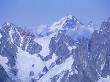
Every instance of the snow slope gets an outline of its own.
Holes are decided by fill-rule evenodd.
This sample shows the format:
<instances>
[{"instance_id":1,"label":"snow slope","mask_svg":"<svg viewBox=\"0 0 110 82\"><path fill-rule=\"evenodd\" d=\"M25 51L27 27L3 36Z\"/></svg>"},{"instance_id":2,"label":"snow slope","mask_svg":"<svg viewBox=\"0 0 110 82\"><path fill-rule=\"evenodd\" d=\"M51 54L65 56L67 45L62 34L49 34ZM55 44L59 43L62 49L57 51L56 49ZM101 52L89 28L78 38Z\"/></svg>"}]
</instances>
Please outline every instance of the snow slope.
<instances>
[{"instance_id":1,"label":"snow slope","mask_svg":"<svg viewBox=\"0 0 110 82\"><path fill-rule=\"evenodd\" d=\"M102 77L96 82L110 82L110 76L105 77L107 78L102 78Z\"/></svg>"},{"instance_id":2,"label":"snow slope","mask_svg":"<svg viewBox=\"0 0 110 82\"><path fill-rule=\"evenodd\" d=\"M68 58L68 60L67 58L65 62L59 65L56 65L51 69L42 77L40 79L38 82L50 82L50 78L51 78L56 75L62 72L67 70L71 71L71 67L74 61L72 57L72 56Z\"/></svg>"},{"instance_id":3,"label":"snow slope","mask_svg":"<svg viewBox=\"0 0 110 82\"><path fill-rule=\"evenodd\" d=\"M37 55L37 54L32 55L27 52L26 52L22 50L18 47L17 58L17 62L16 63L18 71L18 73L17 77L20 78L21 81L24 82L30 82L31 77L29 75L32 70L34 73L34 77L38 78L37 77L39 72L40 73L42 71L45 66L43 62Z\"/></svg>"}]
</instances>

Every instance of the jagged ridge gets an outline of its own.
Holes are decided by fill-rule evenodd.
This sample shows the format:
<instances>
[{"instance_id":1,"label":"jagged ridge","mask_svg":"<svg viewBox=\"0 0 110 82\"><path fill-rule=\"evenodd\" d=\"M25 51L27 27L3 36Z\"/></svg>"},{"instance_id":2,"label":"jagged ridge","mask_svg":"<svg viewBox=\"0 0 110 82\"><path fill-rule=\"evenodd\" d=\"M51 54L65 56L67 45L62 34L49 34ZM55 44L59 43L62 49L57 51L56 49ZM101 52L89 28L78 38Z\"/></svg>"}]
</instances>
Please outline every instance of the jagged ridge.
<instances>
[{"instance_id":1,"label":"jagged ridge","mask_svg":"<svg viewBox=\"0 0 110 82\"><path fill-rule=\"evenodd\" d=\"M109 64L110 63L109 58L110 44L109 40L110 34L110 22L108 21L103 22L100 28L101 29L96 30L91 27L86 26L79 22L78 21L75 17L71 16L68 16L63 18L58 22L50 26L46 36L37 36L32 33L24 31L24 30L17 26L11 23L5 23L0 30L0 58L1 60L0 65L4 68L7 73L6 78L9 77L8 81L21 82L73 82L95 82L99 79L107 76L110 75ZM90 36L85 36L86 34L90 34ZM73 35L78 35L76 39L76 36ZM69 33L71 32L72 34Z\"/></svg>"}]
</instances>

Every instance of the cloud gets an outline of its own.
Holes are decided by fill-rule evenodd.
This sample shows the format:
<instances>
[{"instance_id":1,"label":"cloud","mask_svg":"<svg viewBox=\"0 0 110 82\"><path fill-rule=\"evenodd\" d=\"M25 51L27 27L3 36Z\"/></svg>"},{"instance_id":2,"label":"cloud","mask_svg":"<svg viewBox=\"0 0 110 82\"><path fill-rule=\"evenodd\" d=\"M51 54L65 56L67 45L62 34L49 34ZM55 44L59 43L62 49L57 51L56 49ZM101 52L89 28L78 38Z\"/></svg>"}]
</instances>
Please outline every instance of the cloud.
<instances>
[{"instance_id":1,"label":"cloud","mask_svg":"<svg viewBox=\"0 0 110 82\"><path fill-rule=\"evenodd\" d=\"M41 25L36 28L36 33L39 34L44 33L42 32L47 32L47 26L45 25Z\"/></svg>"},{"instance_id":2,"label":"cloud","mask_svg":"<svg viewBox=\"0 0 110 82\"><path fill-rule=\"evenodd\" d=\"M35 34L37 34L40 35L38 34L42 35L46 35L48 31L48 29L47 25L41 25L31 28L31 31Z\"/></svg>"}]
</instances>

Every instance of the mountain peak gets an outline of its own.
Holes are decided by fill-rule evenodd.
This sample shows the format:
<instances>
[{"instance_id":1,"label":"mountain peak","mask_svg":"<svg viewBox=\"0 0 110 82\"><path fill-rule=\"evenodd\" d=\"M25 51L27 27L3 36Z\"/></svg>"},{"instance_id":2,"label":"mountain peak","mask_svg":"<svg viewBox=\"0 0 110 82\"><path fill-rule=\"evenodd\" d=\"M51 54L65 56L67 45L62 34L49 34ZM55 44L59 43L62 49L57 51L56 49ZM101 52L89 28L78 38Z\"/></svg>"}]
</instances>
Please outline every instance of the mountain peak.
<instances>
[{"instance_id":1,"label":"mountain peak","mask_svg":"<svg viewBox=\"0 0 110 82\"><path fill-rule=\"evenodd\" d=\"M68 16L65 16L59 20L62 21L73 20L77 20L78 22L78 20L75 16L71 15L66 15Z\"/></svg>"},{"instance_id":2,"label":"mountain peak","mask_svg":"<svg viewBox=\"0 0 110 82\"><path fill-rule=\"evenodd\" d=\"M8 22L4 22L4 24L3 24L1 29L7 32L8 31L12 30L13 29L14 30L18 28L18 26L13 24L13 23Z\"/></svg>"},{"instance_id":3,"label":"mountain peak","mask_svg":"<svg viewBox=\"0 0 110 82\"><path fill-rule=\"evenodd\" d=\"M6 25L10 25L10 24L7 20Z\"/></svg>"},{"instance_id":4,"label":"mountain peak","mask_svg":"<svg viewBox=\"0 0 110 82\"><path fill-rule=\"evenodd\" d=\"M69 16L66 16L62 18L58 21L53 23L49 28L49 31L54 31L61 30L65 30L65 28L73 28L77 25L80 24L81 25L83 23L79 22L79 21L76 17L72 15L67 15Z\"/></svg>"},{"instance_id":5,"label":"mountain peak","mask_svg":"<svg viewBox=\"0 0 110 82\"><path fill-rule=\"evenodd\" d=\"M4 23L2 26L4 26L2 27L9 26L11 25L11 23L7 21L5 22Z\"/></svg>"},{"instance_id":6,"label":"mountain peak","mask_svg":"<svg viewBox=\"0 0 110 82\"><path fill-rule=\"evenodd\" d=\"M73 18L73 15L69 15L66 17L70 18Z\"/></svg>"},{"instance_id":7,"label":"mountain peak","mask_svg":"<svg viewBox=\"0 0 110 82\"><path fill-rule=\"evenodd\" d=\"M72 15L65 16L66 19L69 20L67 19L72 19L77 20L77 18L76 17Z\"/></svg>"},{"instance_id":8,"label":"mountain peak","mask_svg":"<svg viewBox=\"0 0 110 82\"><path fill-rule=\"evenodd\" d=\"M106 20L109 22L110 22L110 17Z\"/></svg>"}]
</instances>

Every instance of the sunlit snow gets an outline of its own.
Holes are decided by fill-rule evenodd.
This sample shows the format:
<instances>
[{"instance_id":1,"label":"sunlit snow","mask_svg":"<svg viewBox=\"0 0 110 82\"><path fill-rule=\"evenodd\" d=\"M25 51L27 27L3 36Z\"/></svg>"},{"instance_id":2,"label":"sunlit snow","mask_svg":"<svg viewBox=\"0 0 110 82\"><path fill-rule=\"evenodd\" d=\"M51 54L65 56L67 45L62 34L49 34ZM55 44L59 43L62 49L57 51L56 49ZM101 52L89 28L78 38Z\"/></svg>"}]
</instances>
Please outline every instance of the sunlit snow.
<instances>
[{"instance_id":1,"label":"sunlit snow","mask_svg":"<svg viewBox=\"0 0 110 82\"><path fill-rule=\"evenodd\" d=\"M2 57L0 54L0 65L2 65L6 72L9 72L9 68L7 64L5 64L9 62L8 61L7 57Z\"/></svg>"},{"instance_id":2,"label":"sunlit snow","mask_svg":"<svg viewBox=\"0 0 110 82\"><path fill-rule=\"evenodd\" d=\"M55 53L53 53L52 58L45 62L46 65L49 70L50 65L54 62L56 62L54 61L58 58L57 57Z\"/></svg>"},{"instance_id":3,"label":"sunlit snow","mask_svg":"<svg viewBox=\"0 0 110 82\"><path fill-rule=\"evenodd\" d=\"M97 81L95 82L110 82L110 76L107 76L107 78L102 78L102 77Z\"/></svg>"},{"instance_id":4,"label":"sunlit snow","mask_svg":"<svg viewBox=\"0 0 110 82\"><path fill-rule=\"evenodd\" d=\"M11 29L10 28L9 35L12 43L14 44L12 34L13 36L14 31Z\"/></svg>"},{"instance_id":5,"label":"sunlit snow","mask_svg":"<svg viewBox=\"0 0 110 82\"><path fill-rule=\"evenodd\" d=\"M18 71L18 75L17 75L20 79L22 82L29 82L30 78L29 74L32 70L34 72L35 76L38 76L38 72L39 74L43 69L45 66L41 59L39 57L38 58L36 54L34 55L29 54L29 53L22 50L18 47L17 60L16 64L17 66ZM33 64L34 66L35 67L32 66Z\"/></svg>"},{"instance_id":6,"label":"sunlit snow","mask_svg":"<svg viewBox=\"0 0 110 82\"><path fill-rule=\"evenodd\" d=\"M49 51L49 46L51 38L57 34L57 32L52 33L51 35L43 37L36 38L34 41L38 43L38 44L42 46L42 49L39 54L43 56L43 57L47 57L45 56L49 55L50 49Z\"/></svg>"},{"instance_id":7,"label":"sunlit snow","mask_svg":"<svg viewBox=\"0 0 110 82\"><path fill-rule=\"evenodd\" d=\"M71 67L74 61L72 57L72 56L68 58L67 58L65 62L59 65L54 66L54 67L47 72L44 76L40 78L39 82L49 82L50 78L51 78L56 75L62 72L62 71L66 71L67 70L71 71Z\"/></svg>"},{"instance_id":8,"label":"sunlit snow","mask_svg":"<svg viewBox=\"0 0 110 82\"><path fill-rule=\"evenodd\" d=\"M0 32L0 34L0 39L2 36Z\"/></svg>"}]
</instances>

